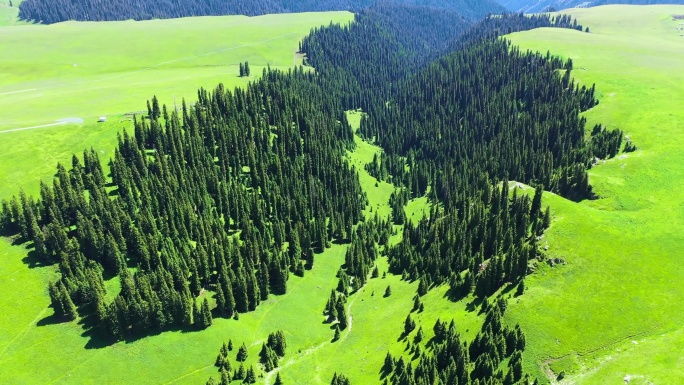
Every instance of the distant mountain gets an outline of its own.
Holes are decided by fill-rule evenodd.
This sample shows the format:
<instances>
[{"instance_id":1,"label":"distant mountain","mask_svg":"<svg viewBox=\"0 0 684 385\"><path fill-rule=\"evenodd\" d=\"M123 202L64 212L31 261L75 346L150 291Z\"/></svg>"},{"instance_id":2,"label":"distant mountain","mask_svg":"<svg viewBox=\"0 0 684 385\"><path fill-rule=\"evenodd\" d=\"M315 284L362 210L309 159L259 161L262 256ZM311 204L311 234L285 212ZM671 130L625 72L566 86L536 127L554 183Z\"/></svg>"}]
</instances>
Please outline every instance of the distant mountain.
<instances>
[{"instance_id":1,"label":"distant mountain","mask_svg":"<svg viewBox=\"0 0 684 385\"><path fill-rule=\"evenodd\" d=\"M19 17L24 20L30 20L47 24L70 20L85 21L108 21L133 19L138 20L171 18L195 16L239 15L253 16L266 14L345 10L358 11L369 7L377 3L414 5L458 11L462 16L473 20L480 19L490 13L502 13L506 9L494 0L311 0L182 0L110 0L106 1L96 0L26 0L21 3Z\"/></svg>"},{"instance_id":2,"label":"distant mountain","mask_svg":"<svg viewBox=\"0 0 684 385\"><path fill-rule=\"evenodd\" d=\"M590 7L609 4L625 4L640 5L663 4L684 4L684 0L592 0L588 1L582 0L499 0L499 3L511 11L530 13L547 11L549 9L558 11L563 9L581 7Z\"/></svg>"}]
</instances>

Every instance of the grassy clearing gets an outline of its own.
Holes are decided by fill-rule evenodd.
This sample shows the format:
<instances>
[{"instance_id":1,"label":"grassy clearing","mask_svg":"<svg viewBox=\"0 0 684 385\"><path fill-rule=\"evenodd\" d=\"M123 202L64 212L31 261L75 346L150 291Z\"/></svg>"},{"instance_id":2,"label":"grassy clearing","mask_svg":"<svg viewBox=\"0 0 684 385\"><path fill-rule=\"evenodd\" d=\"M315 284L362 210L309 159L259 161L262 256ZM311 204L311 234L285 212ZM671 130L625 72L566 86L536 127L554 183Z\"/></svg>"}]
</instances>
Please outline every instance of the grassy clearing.
<instances>
[{"instance_id":1,"label":"grassy clearing","mask_svg":"<svg viewBox=\"0 0 684 385\"><path fill-rule=\"evenodd\" d=\"M347 23L353 16L347 12L274 15L255 17L234 16L94 23L68 22L51 25L0 26L3 53L0 59L0 147L0 181L16 188L0 190L0 199L16 192L20 187L30 192L37 192L37 180L51 176L57 161L70 162L70 156L92 146L99 151L112 151L116 138L115 133L132 125L122 114L146 110L145 101L155 95L172 109L175 101L179 107L183 97L190 101L194 100L198 87L212 88L221 82L229 89L247 84L250 79L238 77L238 64L248 60L253 77L259 76L266 66L285 69L302 62L295 54L299 40L314 27L334 22ZM69 124L1 134L5 130L51 124L60 119L72 117L84 118L85 124ZM109 116L108 124L95 123L99 116Z\"/></svg>"},{"instance_id":2,"label":"grassy clearing","mask_svg":"<svg viewBox=\"0 0 684 385\"><path fill-rule=\"evenodd\" d=\"M565 30L543 29L510 35L511 41L525 49L547 51L574 59L574 77L583 84L596 83L601 103L586 114L590 128L595 122L621 128L640 147L637 152L615 158L591 170L591 182L602 199L576 204L546 193L543 202L550 205L555 219L544 241L548 243L550 255L566 259L569 265L552 268L545 266L529 278L527 294L510 308L508 319L521 324L529 339L525 359L527 368L542 377L543 367L572 374L569 381L580 383L618 383L629 373L635 382L684 383L684 363L680 357L684 319L676 305L684 301L684 289L678 284L684 276L680 248L684 241L684 197L676 193L684 183L683 153L684 147L684 111L680 108L684 95L684 40L671 16L684 13L682 6L607 6L565 11L590 28L591 33ZM645 340L643 344L633 345L632 340Z\"/></svg>"},{"instance_id":3,"label":"grassy clearing","mask_svg":"<svg viewBox=\"0 0 684 385\"><path fill-rule=\"evenodd\" d=\"M19 10L19 4L24 0L12 0L12 5L10 8L10 0L0 0L0 27L5 26L11 26L25 24L27 23L22 22L17 19ZM3 37L2 33L0 37Z\"/></svg>"},{"instance_id":4,"label":"grassy clearing","mask_svg":"<svg viewBox=\"0 0 684 385\"><path fill-rule=\"evenodd\" d=\"M417 282L402 281L401 277L388 274L384 279L381 275L388 270L387 258L382 257L377 260L381 278L370 279L365 287L349 298L348 313L352 318L351 326L343 332L340 340L333 343L325 341L314 349L305 352L286 363L281 375L285 383L304 383L302 379L307 379L306 384L328 384L335 372L347 375L354 384L380 384L380 371L388 350L395 356L406 352L408 340L400 339L404 321L413 306L413 298L417 289ZM425 312L411 314L418 327L423 327L426 341L433 337L432 328L437 319L446 320L454 319L462 335L467 340L474 338L481 325L482 320L478 312L466 309L472 298L455 303L446 299L447 285L431 290L423 299ZM380 149L356 137L357 149L349 155L351 162L359 171L362 186L369 199L369 208L366 215L373 215L376 210L383 218L392 212L387 201L395 186L384 182L379 182L364 170L363 165L369 162ZM416 221L430 212L426 197L410 201L406 208L408 217ZM348 118L352 127L358 127L362 112L349 112ZM393 293L390 297L382 297L388 285ZM409 337L412 341L415 331Z\"/></svg>"}]
</instances>

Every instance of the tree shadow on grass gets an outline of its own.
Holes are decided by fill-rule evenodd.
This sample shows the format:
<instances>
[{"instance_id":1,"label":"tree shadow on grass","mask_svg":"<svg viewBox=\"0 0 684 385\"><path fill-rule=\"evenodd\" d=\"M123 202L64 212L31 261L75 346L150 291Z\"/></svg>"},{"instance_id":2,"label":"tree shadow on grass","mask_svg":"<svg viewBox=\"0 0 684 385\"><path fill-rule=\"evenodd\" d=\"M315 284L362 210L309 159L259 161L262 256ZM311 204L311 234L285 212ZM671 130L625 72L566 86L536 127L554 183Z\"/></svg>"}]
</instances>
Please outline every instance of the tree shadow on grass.
<instances>
[{"instance_id":1,"label":"tree shadow on grass","mask_svg":"<svg viewBox=\"0 0 684 385\"><path fill-rule=\"evenodd\" d=\"M154 337L164 333L170 332L193 333L203 331L193 326L184 326L170 327L162 329L150 329L147 333L130 335L125 336L123 339L119 340L107 337L103 337L95 327L93 327L89 321L83 322L84 332L80 335L89 339L85 346L86 349L98 349L105 348L120 342L127 344L133 343L142 339L150 337Z\"/></svg>"},{"instance_id":2,"label":"tree shadow on grass","mask_svg":"<svg viewBox=\"0 0 684 385\"><path fill-rule=\"evenodd\" d=\"M53 312L52 314L45 317L39 320L36 324L39 327L61 324L62 323L66 323L70 322L69 320L58 316Z\"/></svg>"},{"instance_id":3,"label":"tree shadow on grass","mask_svg":"<svg viewBox=\"0 0 684 385\"><path fill-rule=\"evenodd\" d=\"M445 292L443 298L445 298L452 302L457 302L461 300L466 297L467 294L463 294L463 293L453 289L454 288L451 288Z\"/></svg>"},{"instance_id":4,"label":"tree shadow on grass","mask_svg":"<svg viewBox=\"0 0 684 385\"><path fill-rule=\"evenodd\" d=\"M52 264L46 262L41 258L40 258L35 250L29 250L26 257L22 258L22 262L27 265L30 269L51 266Z\"/></svg>"},{"instance_id":5,"label":"tree shadow on grass","mask_svg":"<svg viewBox=\"0 0 684 385\"><path fill-rule=\"evenodd\" d=\"M12 240L12 246L17 246L22 245L28 242L29 240L20 235L18 235L14 237L9 238ZM30 245L25 245L28 246Z\"/></svg>"},{"instance_id":6,"label":"tree shadow on grass","mask_svg":"<svg viewBox=\"0 0 684 385\"><path fill-rule=\"evenodd\" d=\"M476 297L466 305L466 309L468 312L472 312L479 308L481 308L480 304L481 305L484 299Z\"/></svg>"}]
</instances>

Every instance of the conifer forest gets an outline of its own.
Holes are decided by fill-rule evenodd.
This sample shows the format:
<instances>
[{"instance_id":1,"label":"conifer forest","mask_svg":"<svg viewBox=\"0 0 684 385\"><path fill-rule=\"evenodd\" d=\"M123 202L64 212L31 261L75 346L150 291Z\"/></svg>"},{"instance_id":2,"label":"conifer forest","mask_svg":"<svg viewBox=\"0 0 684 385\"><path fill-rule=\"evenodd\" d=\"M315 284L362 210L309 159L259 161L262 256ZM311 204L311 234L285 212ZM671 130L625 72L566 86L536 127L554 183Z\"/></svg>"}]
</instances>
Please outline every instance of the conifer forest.
<instances>
[{"instance_id":1,"label":"conifer forest","mask_svg":"<svg viewBox=\"0 0 684 385\"><path fill-rule=\"evenodd\" d=\"M47 287L55 317L66 323L81 319L83 328L109 345L174 330L207 330L217 318L235 318L256 309L271 296L287 296L290 277L308 275L332 244L348 244L336 286L324 288L330 296L320 320L332 324L332 344L349 325L346 302L371 279L378 277L377 258L388 258L389 273L418 284L413 308L396 334L409 341L411 351L399 356L388 352L383 366L377 368L379 382L398 385L459 384L485 385L527 383L535 379L523 370L522 358L526 345L525 329L502 322L508 301L492 296L505 286L524 296L528 262L541 257L539 240L551 223L551 211L541 203L544 190L576 202L597 198L587 175L596 162L637 149L621 130L598 124L591 128L582 113L598 105L595 86L575 83L573 59L520 49L501 36L542 27L589 31L568 15L504 13L501 5L491 1L401 1L397 2L343 1L114 1L110 2L23 0L19 17L49 24L69 20L96 21L229 14L259 15L269 13L338 10L356 11L353 23L314 27L297 47L305 65L286 71L266 68L255 75L248 61L239 63L240 77L251 78L247 87L199 89L191 102L182 99L175 105L165 104L151 94L144 113L136 116L132 129L119 132L113 157L106 159L90 148L67 164L58 164L52 182L41 183L38 197L20 191L0 204L1 233L30 243L32 256L43 266L56 266L60 274ZM452 319L436 320L428 340L413 320L424 308L423 297L434 287L449 286L449 302L473 295L481 303L484 322L473 340L466 340ZM393 184L389 217L363 214L369 200L347 155L357 147L355 136L381 149L362 169L379 181ZM259 383L259 369L246 364L247 346L216 340L216 374L208 383ZM267 373L282 367L287 345L285 333L276 329L260 345L259 363ZM406 204L416 198L427 198L430 212L415 222L406 215ZM353 130L346 111L363 111L359 131ZM118 295L108 292L104 283L117 276L122 286ZM535 193L526 194L510 188L509 180L532 186ZM345 373L335 373L330 384L351 384ZM215 305L199 295L208 290L214 293ZM284 384L279 372L268 378Z\"/></svg>"}]
</instances>

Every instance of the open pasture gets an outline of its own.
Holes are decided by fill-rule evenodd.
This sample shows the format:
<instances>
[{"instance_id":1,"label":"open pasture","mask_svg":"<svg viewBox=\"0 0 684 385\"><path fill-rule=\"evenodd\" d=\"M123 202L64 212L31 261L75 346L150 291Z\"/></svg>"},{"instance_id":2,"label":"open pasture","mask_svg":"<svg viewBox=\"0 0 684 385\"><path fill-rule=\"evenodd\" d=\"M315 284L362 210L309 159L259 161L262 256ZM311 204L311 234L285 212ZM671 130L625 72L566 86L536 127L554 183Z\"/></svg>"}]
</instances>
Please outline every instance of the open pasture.
<instances>
[{"instance_id":1,"label":"open pasture","mask_svg":"<svg viewBox=\"0 0 684 385\"><path fill-rule=\"evenodd\" d=\"M25 25L0 27L0 42L2 49L0 60L0 130L0 183L11 186L0 191L0 198L5 198L22 188L31 193L37 192L39 179L50 179L58 161L69 162L72 153L81 154L84 148L94 147L105 161L116 143L116 132L132 126L130 113L146 113L146 101L155 95L170 108L180 107L184 97L189 103L196 98L197 89L201 87L210 89L222 82L228 89L246 85L250 78L239 78L239 63L250 62L251 78L260 76L265 67L285 69L302 63L297 54L299 40L315 27L333 22L345 23L351 20L353 14L346 12L269 15L257 17L233 16L94 23L68 22L51 25ZM82 118L83 124L59 124L61 119ZM101 115L109 118L106 124L96 123ZM6 132L22 128L32 128L28 130Z\"/></svg>"},{"instance_id":2,"label":"open pasture","mask_svg":"<svg viewBox=\"0 0 684 385\"><path fill-rule=\"evenodd\" d=\"M527 368L539 376L555 376L564 370L571 383L621 383L627 374L636 383L684 383L684 363L681 358L683 318L680 309L684 296L681 284L684 272L681 248L684 243L684 197L678 192L684 184L684 112L681 107L684 99L684 40L672 15L684 14L683 6L607 6L562 11L577 18L580 23L590 28L590 33L569 30L543 29L513 34L507 37L524 49L538 50L574 59L574 78L582 84L596 83L600 104L586 114L589 128L598 123L620 128L640 148L635 152L621 155L590 170L590 182L601 199L574 203L546 193L543 205L551 204L554 220L542 243L549 246L548 255L566 260L568 264L554 267L544 266L530 278L527 293L511 307L508 317L511 322L519 322L529 338L525 359Z\"/></svg>"}]
</instances>

